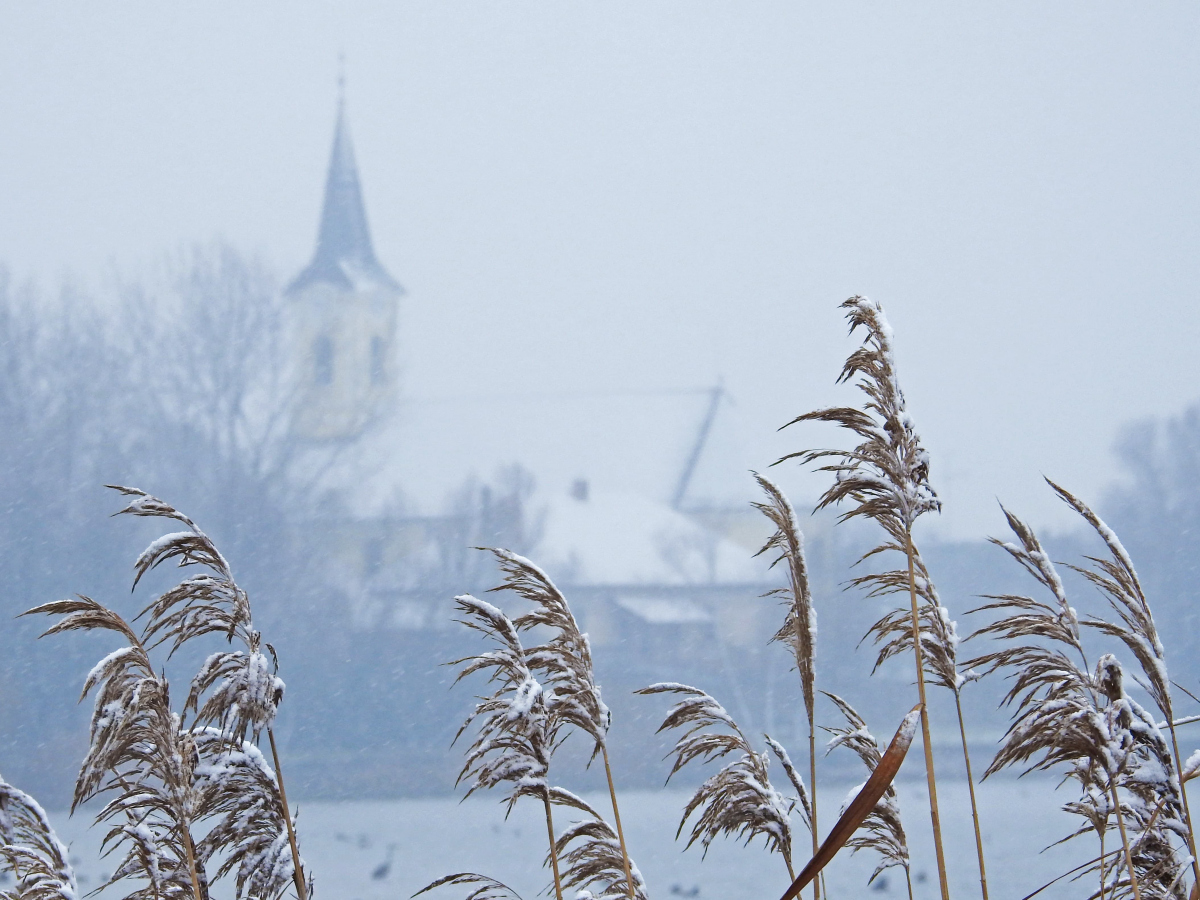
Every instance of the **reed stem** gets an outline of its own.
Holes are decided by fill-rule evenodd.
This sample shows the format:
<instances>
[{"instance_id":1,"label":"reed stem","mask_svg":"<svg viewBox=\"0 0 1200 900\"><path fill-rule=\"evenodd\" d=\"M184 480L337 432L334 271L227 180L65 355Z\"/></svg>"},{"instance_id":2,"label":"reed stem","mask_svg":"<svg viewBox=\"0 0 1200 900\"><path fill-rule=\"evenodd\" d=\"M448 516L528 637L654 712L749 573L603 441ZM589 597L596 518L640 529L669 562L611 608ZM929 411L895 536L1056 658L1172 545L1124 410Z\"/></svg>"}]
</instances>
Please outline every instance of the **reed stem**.
<instances>
[{"instance_id":1,"label":"reed stem","mask_svg":"<svg viewBox=\"0 0 1200 900\"><path fill-rule=\"evenodd\" d=\"M955 690L955 697L956 707L967 777L980 875L980 881L983 900L988 900L988 892L980 822L977 809L977 804L967 740L959 692Z\"/></svg>"},{"instance_id":2,"label":"reed stem","mask_svg":"<svg viewBox=\"0 0 1200 900\"><path fill-rule=\"evenodd\" d=\"M1125 856L1135 900L1141 900L1140 890L1134 869L1130 847L1128 841L1126 829L1115 780L1110 776L1109 780L1110 792L1113 802L1123 846Z\"/></svg>"},{"instance_id":3,"label":"reed stem","mask_svg":"<svg viewBox=\"0 0 1200 900\"><path fill-rule=\"evenodd\" d=\"M1101 830L1099 835L1100 845L1099 870L1100 874L1099 900L1105 900L1106 870L1106 866L1105 861L1106 857L1105 850L1105 831ZM1105 822L1105 828L1107 827Z\"/></svg>"},{"instance_id":4,"label":"reed stem","mask_svg":"<svg viewBox=\"0 0 1200 900\"><path fill-rule=\"evenodd\" d=\"M561 881L557 856L552 815L551 803L548 788L543 793L551 863L554 882L556 900L563 900Z\"/></svg>"},{"instance_id":5,"label":"reed stem","mask_svg":"<svg viewBox=\"0 0 1200 900\"><path fill-rule=\"evenodd\" d=\"M627 886L627 894L630 900L635 900L634 885L631 872L630 858L628 853L620 817L610 763L606 744L601 743L601 746L616 828L621 850Z\"/></svg>"},{"instance_id":6,"label":"reed stem","mask_svg":"<svg viewBox=\"0 0 1200 900\"><path fill-rule=\"evenodd\" d=\"M201 891L197 871L193 843L191 837L190 831L186 825L181 829L191 883L196 900L207 900Z\"/></svg>"},{"instance_id":7,"label":"reed stem","mask_svg":"<svg viewBox=\"0 0 1200 900\"><path fill-rule=\"evenodd\" d=\"M307 891L291 817L290 808L287 801L281 765L272 728L268 726L268 734L272 753L280 799L284 809L284 816L293 862L293 877L297 892L298 900L307 900Z\"/></svg>"},{"instance_id":8,"label":"reed stem","mask_svg":"<svg viewBox=\"0 0 1200 900\"><path fill-rule=\"evenodd\" d=\"M1194 884L1200 885L1200 860L1197 855L1194 827L1185 783L1183 779L1183 767L1176 734L1173 709L1168 709L1167 721L1172 741L1172 746L1176 767L1176 772L1179 779L1182 804L1188 831L1187 843L1192 860L1192 865Z\"/></svg>"},{"instance_id":9,"label":"reed stem","mask_svg":"<svg viewBox=\"0 0 1200 900\"><path fill-rule=\"evenodd\" d=\"M817 796L815 740L815 727L814 718L810 715L809 720L810 776L810 804L811 832L813 851L813 857L817 855L819 848L819 837L817 817ZM813 883L814 887L814 900L820 900L820 888L821 878L816 878Z\"/></svg>"},{"instance_id":10,"label":"reed stem","mask_svg":"<svg viewBox=\"0 0 1200 900\"><path fill-rule=\"evenodd\" d=\"M914 551L910 525L907 525L905 534L914 647L921 714L922 735L933 833L939 877L939 883L942 900L949 900L948 882L941 831L936 789L936 783L928 709L926 698L923 659L921 645L919 616L915 586Z\"/></svg>"}]
</instances>

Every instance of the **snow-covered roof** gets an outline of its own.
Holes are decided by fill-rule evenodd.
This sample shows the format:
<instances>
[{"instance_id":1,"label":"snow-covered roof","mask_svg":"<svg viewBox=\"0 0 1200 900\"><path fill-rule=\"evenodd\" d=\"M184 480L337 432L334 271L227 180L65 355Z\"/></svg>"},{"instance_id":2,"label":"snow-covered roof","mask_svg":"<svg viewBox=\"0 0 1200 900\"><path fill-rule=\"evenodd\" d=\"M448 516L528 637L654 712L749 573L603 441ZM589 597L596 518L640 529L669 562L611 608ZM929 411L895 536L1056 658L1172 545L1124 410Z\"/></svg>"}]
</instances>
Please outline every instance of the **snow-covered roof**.
<instances>
[{"instance_id":1,"label":"snow-covered roof","mask_svg":"<svg viewBox=\"0 0 1200 900\"><path fill-rule=\"evenodd\" d=\"M667 505L627 491L594 491L590 489L535 496L531 508L544 510L543 531L536 551L539 562L564 583L599 585L675 585L762 582L766 576L766 564L753 558L750 552ZM670 608L636 597L634 612L648 621L687 620L688 609Z\"/></svg>"}]
</instances>

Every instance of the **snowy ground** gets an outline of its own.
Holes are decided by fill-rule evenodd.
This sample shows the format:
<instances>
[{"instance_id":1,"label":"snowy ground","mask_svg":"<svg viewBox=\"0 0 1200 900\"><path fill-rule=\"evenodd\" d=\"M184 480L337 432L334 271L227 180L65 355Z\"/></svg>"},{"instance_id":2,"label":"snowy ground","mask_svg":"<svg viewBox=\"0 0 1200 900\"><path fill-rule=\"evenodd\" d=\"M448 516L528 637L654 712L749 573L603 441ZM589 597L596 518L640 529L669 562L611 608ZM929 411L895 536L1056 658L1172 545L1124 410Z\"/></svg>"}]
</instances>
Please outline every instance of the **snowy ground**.
<instances>
[{"instance_id":1,"label":"snowy ground","mask_svg":"<svg viewBox=\"0 0 1200 900\"><path fill-rule=\"evenodd\" d=\"M300 813L302 852L316 876L316 900L400 900L441 875L462 871L484 872L509 884L530 900L545 887L549 877L540 868L545 851L545 823L539 806L519 807L506 823L502 809L488 798L460 803L454 798L303 804ZM727 841L714 845L705 861L696 847L683 854L673 837L686 792L669 789L661 792L631 792L622 796L622 815L633 855L657 900L682 897L767 900L778 897L787 885L786 871L779 857ZM1077 846L1038 852L1068 831L1074 820L1057 809L1064 797L1050 797L1053 781L1024 779L989 782L979 788L992 897L1016 900L1085 859L1092 844L1081 838ZM948 782L938 788L954 898L980 896L965 783ZM916 898L934 898L937 888L924 783L905 782L898 785L913 855ZM832 900L862 896L904 898L903 872L891 869L869 892L864 885L875 861L863 852L856 858L838 857L827 871L827 883ZM96 862L99 836L81 813L72 820L61 814L51 816L71 847L84 892L95 887L112 866L109 861ZM836 808L852 785L826 786L822 803L823 831L836 820ZM1084 885L1064 882L1039 895L1046 898L1086 896ZM463 891L449 888L439 893L447 900L461 900ZM216 890L217 898L232 897L231 883ZM809 857L800 846L796 852L798 867ZM601 809L608 798L588 798Z\"/></svg>"}]
</instances>

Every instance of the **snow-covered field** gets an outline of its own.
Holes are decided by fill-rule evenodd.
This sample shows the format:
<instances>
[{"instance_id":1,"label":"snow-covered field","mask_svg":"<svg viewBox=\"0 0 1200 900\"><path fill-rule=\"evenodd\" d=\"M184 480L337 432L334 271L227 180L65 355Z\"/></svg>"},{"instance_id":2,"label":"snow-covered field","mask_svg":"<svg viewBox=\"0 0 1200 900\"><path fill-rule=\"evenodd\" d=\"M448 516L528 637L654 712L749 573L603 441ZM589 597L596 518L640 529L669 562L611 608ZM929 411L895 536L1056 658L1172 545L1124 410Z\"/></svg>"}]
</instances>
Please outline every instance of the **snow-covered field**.
<instances>
[{"instance_id":1,"label":"snow-covered field","mask_svg":"<svg viewBox=\"0 0 1200 900\"><path fill-rule=\"evenodd\" d=\"M401 900L439 876L464 870L485 873L506 882L530 900L546 886L549 876L541 869L546 836L541 808L533 803L517 809L506 823L501 807L487 798L460 803L454 798L302 804L299 818L303 853L316 876L316 900ZM747 848L727 840L714 845L704 861L697 846L684 853L673 837L687 793L674 790L622 794L622 815L633 855L657 900L693 897L726 900L773 900L788 886L783 862L757 845ZM1038 852L1068 832L1074 820L1057 809L1064 797L1050 797L1054 782L1043 778L989 782L979 788L992 897L1016 900L1085 859L1093 844L1082 838L1077 846ZM965 783L949 781L938 788L954 898L980 896ZM898 784L914 861L915 897L932 898L938 894L923 781ZM890 869L869 892L865 885L875 859L865 852L854 858L839 856L826 872L830 898L905 896L902 871ZM99 835L81 812L73 819L52 813L55 826L71 845L83 891L91 890L111 868L111 861L96 862ZM852 785L824 786L822 829L826 829L836 820L836 808ZM1063 882L1042 893L1041 897L1078 897L1091 887ZM796 852L798 868L809 858L800 839ZM443 889L445 900L461 900L462 889ZM232 897L231 883L216 890L217 897ZM588 798L600 809L607 801L606 796Z\"/></svg>"}]
</instances>

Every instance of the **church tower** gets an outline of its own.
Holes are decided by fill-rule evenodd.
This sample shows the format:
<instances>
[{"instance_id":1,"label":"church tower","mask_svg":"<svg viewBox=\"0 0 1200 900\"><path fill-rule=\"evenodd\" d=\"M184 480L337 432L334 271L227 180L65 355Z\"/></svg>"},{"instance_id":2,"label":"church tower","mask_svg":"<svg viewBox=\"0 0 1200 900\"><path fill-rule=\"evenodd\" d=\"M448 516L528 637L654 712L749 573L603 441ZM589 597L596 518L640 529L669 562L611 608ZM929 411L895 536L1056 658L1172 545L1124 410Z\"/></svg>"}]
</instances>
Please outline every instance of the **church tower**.
<instances>
[{"instance_id":1,"label":"church tower","mask_svg":"<svg viewBox=\"0 0 1200 900\"><path fill-rule=\"evenodd\" d=\"M339 96L337 118L315 253L310 263L286 289L294 381L297 391L291 426L296 437L317 441L351 440L359 434L397 392L395 345L399 300L405 291L380 265L373 250L345 110L344 98Z\"/></svg>"}]
</instances>

